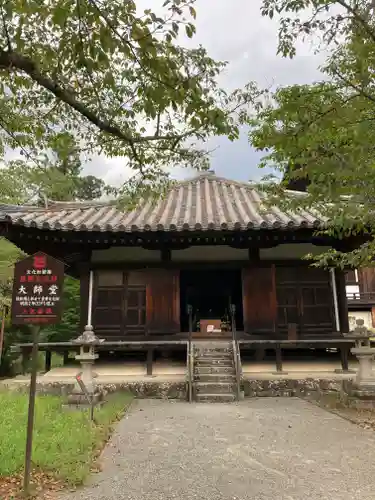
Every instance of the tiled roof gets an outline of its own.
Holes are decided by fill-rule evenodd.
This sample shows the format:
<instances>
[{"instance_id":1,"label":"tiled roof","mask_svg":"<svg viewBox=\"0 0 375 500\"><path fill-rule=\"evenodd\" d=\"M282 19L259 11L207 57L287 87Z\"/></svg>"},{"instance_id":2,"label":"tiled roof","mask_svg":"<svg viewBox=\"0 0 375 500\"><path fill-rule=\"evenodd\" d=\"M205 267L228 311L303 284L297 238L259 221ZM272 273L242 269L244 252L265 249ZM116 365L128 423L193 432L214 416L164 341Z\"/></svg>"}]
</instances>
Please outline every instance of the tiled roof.
<instances>
[{"instance_id":1,"label":"tiled roof","mask_svg":"<svg viewBox=\"0 0 375 500\"><path fill-rule=\"evenodd\" d=\"M268 209L266 213L262 207L263 194L253 188L250 184L233 181L218 177L209 172L187 181L181 182L173 186L168 194L163 199L141 203L138 208L129 212L120 211L113 203L88 203L61 202L51 204L48 209L28 206L0 206L0 221L6 221L14 225L50 230L83 231L134 232L153 231L216 230L280 229L316 228L324 221L313 213L301 210L298 214L284 213L276 207Z\"/></svg>"}]
</instances>

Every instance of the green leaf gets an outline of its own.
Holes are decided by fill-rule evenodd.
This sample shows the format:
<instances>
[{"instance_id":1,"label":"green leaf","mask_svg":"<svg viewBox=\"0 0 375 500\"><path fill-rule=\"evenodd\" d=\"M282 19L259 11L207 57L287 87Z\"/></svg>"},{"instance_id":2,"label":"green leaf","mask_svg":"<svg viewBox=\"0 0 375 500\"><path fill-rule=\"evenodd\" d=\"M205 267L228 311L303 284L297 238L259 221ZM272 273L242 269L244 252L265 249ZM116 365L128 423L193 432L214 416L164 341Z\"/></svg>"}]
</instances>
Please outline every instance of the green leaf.
<instances>
[{"instance_id":1,"label":"green leaf","mask_svg":"<svg viewBox=\"0 0 375 500\"><path fill-rule=\"evenodd\" d=\"M196 18L196 10L191 6L190 5L189 10L191 15L195 20Z\"/></svg>"},{"instance_id":2,"label":"green leaf","mask_svg":"<svg viewBox=\"0 0 375 500\"><path fill-rule=\"evenodd\" d=\"M186 25L185 28L186 33L189 38L192 38L193 37L193 33L192 29L190 25Z\"/></svg>"},{"instance_id":3,"label":"green leaf","mask_svg":"<svg viewBox=\"0 0 375 500\"><path fill-rule=\"evenodd\" d=\"M216 81L224 66L210 57L203 47L190 48L179 45L177 36L182 23L189 38L195 34L194 23L186 24L186 18L196 18L193 2L176 0L165 2L163 9L138 11L135 1L112 0L105 3L104 11L97 2L69 0L43 2L32 0L15 0L4 5L4 15L9 27L8 34L15 54L13 66L4 65L0 77L0 114L3 124L0 128L0 181L0 194L3 202L9 201L42 203L44 194L53 199L70 200L96 195L98 184L83 178L81 161L87 164L94 155L127 160L133 169L138 183L132 191L136 200L136 190L150 189L164 183L169 174L165 166L176 164L200 169L208 164L200 145L217 133L234 137L237 130L229 108L233 103ZM12 150L17 151L18 162L10 162L8 154ZM223 118L211 119L211 113L221 109ZM0 34L1 47L7 47L8 39Z\"/></svg>"},{"instance_id":4,"label":"green leaf","mask_svg":"<svg viewBox=\"0 0 375 500\"><path fill-rule=\"evenodd\" d=\"M65 24L70 14L70 10L69 6L70 2L66 2L60 1L60 2L57 6L53 11L52 16L52 20L53 24L60 26L62 28Z\"/></svg>"}]
</instances>

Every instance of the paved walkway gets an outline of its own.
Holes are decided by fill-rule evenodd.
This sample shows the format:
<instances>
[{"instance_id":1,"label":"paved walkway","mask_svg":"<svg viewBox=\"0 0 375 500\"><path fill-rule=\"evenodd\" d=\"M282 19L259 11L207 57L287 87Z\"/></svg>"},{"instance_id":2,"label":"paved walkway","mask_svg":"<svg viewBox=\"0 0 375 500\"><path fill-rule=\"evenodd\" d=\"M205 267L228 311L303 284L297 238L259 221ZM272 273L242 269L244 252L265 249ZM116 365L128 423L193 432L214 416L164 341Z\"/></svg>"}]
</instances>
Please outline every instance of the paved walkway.
<instances>
[{"instance_id":1,"label":"paved walkway","mask_svg":"<svg viewBox=\"0 0 375 500\"><path fill-rule=\"evenodd\" d=\"M301 400L290 398L276 399L264 398L244 401L238 404L191 404L180 402L153 400L136 400L127 416L119 425L115 434L102 455L103 472L92 477L92 484L65 497L70 500L169 500L173 499L186 500L266 500L373 500L375 496L375 434Z\"/></svg>"}]
</instances>

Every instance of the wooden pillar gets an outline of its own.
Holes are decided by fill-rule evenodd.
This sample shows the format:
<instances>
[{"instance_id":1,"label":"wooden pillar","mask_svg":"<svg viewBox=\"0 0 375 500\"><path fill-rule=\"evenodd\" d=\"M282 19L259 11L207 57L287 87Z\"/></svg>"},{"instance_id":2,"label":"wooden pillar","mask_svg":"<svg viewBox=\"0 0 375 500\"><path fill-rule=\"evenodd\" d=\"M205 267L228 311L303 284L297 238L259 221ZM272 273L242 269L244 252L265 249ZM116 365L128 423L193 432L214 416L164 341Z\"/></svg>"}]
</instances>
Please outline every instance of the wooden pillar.
<instances>
[{"instance_id":1,"label":"wooden pillar","mask_svg":"<svg viewBox=\"0 0 375 500\"><path fill-rule=\"evenodd\" d=\"M288 328L287 332L288 336L288 340L297 340L298 336L297 329L297 324L295 323L288 323L287 328Z\"/></svg>"},{"instance_id":2,"label":"wooden pillar","mask_svg":"<svg viewBox=\"0 0 375 500\"><path fill-rule=\"evenodd\" d=\"M340 332L345 333L349 332L348 305L347 307L346 289L345 274L343 270L336 269L335 273L336 281L336 286L338 305L340 324Z\"/></svg>"},{"instance_id":3,"label":"wooden pillar","mask_svg":"<svg viewBox=\"0 0 375 500\"><path fill-rule=\"evenodd\" d=\"M338 298L336 280L336 272L335 268L330 268L330 273L331 285L333 304L334 319L335 321L334 325L335 327L335 331L339 333L341 330L340 313L338 305Z\"/></svg>"},{"instance_id":4,"label":"wooden pillar","mask_svg":"<svg viewBox=\"0 0 375 500\"><path fill-rule=\"evenodd\" d=\"M342 370L344 372L348 372L349 370L349 364L348 360L350 348L350 347L346 345L340 347L340 354Z\"/></svg>"},{"instance_id":5,"label":"wooden pillar","mask_svg":"<svg viewBox=\"0 0 375 500\"><path fill-rule=\"evenodd\" d=\"M259 262L260 260L260 249L257 247L251 247L249 248L248 249L248 257L250 261L255 262Z\"/></svg>"},{"instance_id":6,"label":"wooden pillar","mask_svg":"<svg viewBox=\"0 0 375 500\"><path fill-rule=\"evenodd\" d=\"M374 305L371 309L371 316L372 322L372 326L375 327L375 308Z\"/></svg>"},{"instance_id":7,"label":"wooden pillar","mask_svg":"<svg viewBox=\"0 0 375 500\"><path fill-rule=\"evenodd\" d=\"M282 353L281 346L280 344L276 344L275 348L276 360L276 369L278 373L279 373L283 372L282 357Z\"/></svg>"},{"instance_id":8,"label":"wooden pillar","mask_svg":"<svg viewBox=\"0 0 375 500\"><path fill-rule=\"evenodd\" d=\"M69 362L69 351L64 351L63 356L63 365L66 366Z\"/></svg>"},{"instance_id":9,"label":"wooden pillar","mask_svg":"<svg viewBox=\"0 0 375 500\"><path fill-rule=\"evenodd\" d=\"M46 350L45 353L45 372L47 372L51 370L51 362L52 354L50 350Z\"/></svg>"},{"instance_id":10,"label":"wooden pillar","mask_svg":"<svg viewBox=\"0 0 375 500\"><path fill-rule=\"evenodd\" d=\"M171 249L167 247L163 247L161 250L161 261L164 262L169 262L172 260L171 255Z\"/></svg>"},{"instance_id":11,"label":"wooden pillar","mask_svg":"<svg viewBox=\"0 0 375 500\"><path fill-rule=\"evenodd\" d=\"M147 376L152 376L153 374L153 364L154 350L151 348L150 347L147 351Z\"/></svg>"},{"instance_id":12,"label":"wooden pillar","mask_svg":"<svg viewBox=\"0 0 375 500\"><path fill-rule=\"evenodd\" d=\"M266 350L264 347L258 346L256 347L255 356L255 360L256 362L260 362L264 361L266 352Z\"/></svg>"},{"instance_id":13,"label":"wooden pillar","mask_svg":"<svg viewBox=\"0 0 375 500\"><path fill-rule=\"evenodd\" d=\"M87 323L88 300L89 292L89 275L90 271L89 269L89 265L81 265L80 268L80 333L83 332Z\"/></svg>"}]
</instances>

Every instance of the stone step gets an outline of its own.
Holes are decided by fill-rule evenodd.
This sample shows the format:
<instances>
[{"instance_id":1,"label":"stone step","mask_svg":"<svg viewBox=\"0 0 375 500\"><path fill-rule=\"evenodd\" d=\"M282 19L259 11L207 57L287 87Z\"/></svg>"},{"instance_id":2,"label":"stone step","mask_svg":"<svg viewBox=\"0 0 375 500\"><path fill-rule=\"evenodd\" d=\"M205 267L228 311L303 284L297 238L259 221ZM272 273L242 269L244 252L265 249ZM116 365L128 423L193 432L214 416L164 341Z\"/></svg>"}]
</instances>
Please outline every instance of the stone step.
<instances>
[{"instance_id":1,"label":"stone step","mask_svg":"<svg viewBox=\"0 0 375 500\"><path fill-rule=\"evenodd\" d=\"M232 340L221 340L217 341L213 340L207 341L194 341L193 344L194 348L199 349L209 349L222 348L231 347L232 345Z\"/></svg>"},{"instance_id":2,"label":"stone step","mask_svg":"<svg viewBox=\"0 0 375 500\"><path fill-rule=\"evenodd\" d=\"M223 359L232 359L233 357L233 353L229 352L215 352L203 353L199 352L194 355L195 358L205 358L210 359L214 358Z\"/></svg>"},{"instance_id":3,"label":"stone step","mask_svg":"<svg viewBox=\"0 0 375 500\"><path fill-rule=\"evenodd\" d=\"M253 398L251 397L261 398L265 398L270 397L274 398L281 397L294 397L295 395L295 391L291 389L291 390L286 389L284 390L267 390L255 391L251 391L246 394L246 397Z\"/></svg>"},{"instance_id":4,"label":"stone step","mask_svg":"<svg viewBox=\"0 0 375 500\"><path fill-rule=\"evenodd\" d=\"M194 362L197 366L225 366L232 367L233 365L233 361L232 359L224 358L208 358L202 357L204 358L196 358Z\"/></svg>"},{"instance_id":5,"label":"stone step","mask_svg":"<svg viewBox=\"0 0 375 500\"><path fill-rule=\"evenodd\" d=\"M233 392L235 389L235 383L231 382L203 382L199 381L194 383L195 393L220 394L225 394Z\"/></svg>"},{"instance_id":6,"label":"stone step","mask_svg":"<svg viewBox=\"0 0 375 500\"><path fill-rule=\"evenodd\" d=\"M198 373L194 374L194 380L198 382L214 382L218 383L223 382L234 383L236 382L236 378L235 374L221 373L215 373L201 374Z\"/></svg>"},{"instance_id":7,"label":"stone step","mask_svg":"<svg viewBox=\"0 0 375 500\"><path fill-rule=\"evenodd\" d=\"M218 403L233 402L237 399L236 398L235 394L231 393L225 394L207 394L200 393L196 394L196 401L199 402L208 402L212 403L216 402Z\"/></svg>"},{"instance_id":8,"label":"stone step","mask_svg":"<svg viewBox=\"0 0 375 500\"><path fill-rule=\"evenodd\" d=\"M194 367L194 374L200 375L209 374L230 374L235 375L235 369L233 365L229 366L222 365L218 365L210 366L212 365L203 366L199 366L195 364Z\"/></svg>"},{"instance_id":9,"label":"stone step","mask_svg":"<svg viewBox=\"0 0 375 500\"><path fill-rule=\"evenodd\" d=\"M223 348L202 348L204 349L199 348L195 348L194 351L195 353L204 354L202 355L218 353L223 354L229 354L233 353L233 348L231 347L227 347Z\"/></svg>"},{"instance_id":10,"label":"stone step","mask_svg":"<svg viewBox=\"0 0 375 500\"><path fill-rule=\"evenodd\" d=\"M197 354L193 357L196 359L210 359L208 360L215 359L227 359L231 360L233 359L233 355L231 354L225 354L215 353L211 355L205 355Z\"/></svg>"}]
</instances>

